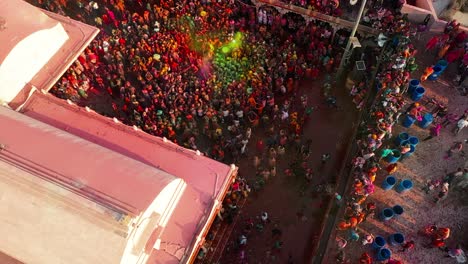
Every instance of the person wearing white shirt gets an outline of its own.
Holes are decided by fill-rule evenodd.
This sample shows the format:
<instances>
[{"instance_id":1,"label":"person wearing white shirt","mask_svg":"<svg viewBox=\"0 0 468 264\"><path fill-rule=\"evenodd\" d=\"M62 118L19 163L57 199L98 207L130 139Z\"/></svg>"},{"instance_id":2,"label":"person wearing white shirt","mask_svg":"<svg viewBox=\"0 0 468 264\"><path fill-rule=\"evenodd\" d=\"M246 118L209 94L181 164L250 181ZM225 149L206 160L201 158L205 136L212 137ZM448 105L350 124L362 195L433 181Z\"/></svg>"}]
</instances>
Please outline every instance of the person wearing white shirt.
<instances>
[{"instance_id":1,"label":"person wearing white shirt","mask_svg":"<svg viewBox=\"0 0 468 264\"><path fill-rule=\"evenodd\" d=\"M464 128L468 126L468 116L466 116L462 118L457 122L457 126L455 130L455 134L457 134Z\"/></svg>"}]
</instances>

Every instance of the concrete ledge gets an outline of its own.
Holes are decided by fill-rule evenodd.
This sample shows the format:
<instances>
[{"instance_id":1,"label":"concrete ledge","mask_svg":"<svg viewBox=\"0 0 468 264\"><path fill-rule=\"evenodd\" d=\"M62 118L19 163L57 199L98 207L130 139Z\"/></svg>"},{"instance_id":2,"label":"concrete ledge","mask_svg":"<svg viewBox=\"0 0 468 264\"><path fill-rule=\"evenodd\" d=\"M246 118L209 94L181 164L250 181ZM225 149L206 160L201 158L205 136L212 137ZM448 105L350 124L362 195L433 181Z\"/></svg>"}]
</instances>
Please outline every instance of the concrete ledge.
<instances>
[{"instance_id":1,"label":"concrete ledge","mask_svg":"<svg viewBox=\"0 0 468 264\"><path fill-rule=\"evenodd\" d=\"M431 32L443 32L447 21L439 19L437 12L434 7L431 0L419 0L415 2L417 6L410 5L405 3L402 8L402 13L407 13L409 18L411 22L418 23L422 23L426 15L430 14L432 17L429 23L429 27ZM468 26L460 26L460 30L464 30L464 31L468 32Z\"/></svg>"}]
</instances>

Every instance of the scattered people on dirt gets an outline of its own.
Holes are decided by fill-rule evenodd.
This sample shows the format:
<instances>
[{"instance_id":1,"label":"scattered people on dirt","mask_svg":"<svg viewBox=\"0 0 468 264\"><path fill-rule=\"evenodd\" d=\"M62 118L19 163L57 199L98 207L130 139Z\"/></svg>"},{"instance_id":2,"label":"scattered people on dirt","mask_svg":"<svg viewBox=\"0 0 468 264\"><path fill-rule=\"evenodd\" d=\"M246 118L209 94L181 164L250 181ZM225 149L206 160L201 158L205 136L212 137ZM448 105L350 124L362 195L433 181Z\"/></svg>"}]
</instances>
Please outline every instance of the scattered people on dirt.
<instances>
[{"instance_id":1,"label":"scattered people on dirt","mask_svg":"<svg viewBox=\"0 0 468 264\"><path fill-rule=\"evenodd\" d=\"M440 136L440 131L442 127L442 125L440 124L435 124L435 125L431 127L430 131L430 135L422 140L425 141L426 141L435 137L436 137Z\"/></svg>"},{"instance_id":2,"label":"scattered people on dirt","mask_svg":"<svg viewBox=\"0 0 468 264\"><path fill-rule=\"evenodd\" d=\"M467 258L465 253L462 249L461 245L459 243L456 247L452 248L448 248L446 249L447 253L446 257L456 258L457 263L465 263L467 262Z\"/></svg>"},{"instance_id":3,"label":"scattered people on dirt","mask_svg":"<svg viewBox=\"0 0 468 264\"><path fill-rule=\"evenodd\" d=\"M415 245L414 241L412 240L409 241L407 241L402 244L402 249L398 251L400 252L404 252L409 251L414 249Z\"/></svg>"},{"instance_id":4,"label":"scattered people on dirt","mask_svg":"<svg viewBox=\"0 0 468 264\"><path fill-rule=\"evenodd\" d=\"M247 237L245 235L241 235L238 240L238 244L241 246L243 246L247 244Z\"/></svg>"},{"instance_id":5,"label":"scattered people on dirt","mask_svg":"<svg viewBox=\"0 0 468 264\"><path fill-rule=\"evenodd\" d=\"M452 146L447 152L447 156L444 157L444 159L448 159L452 157L454 154L458 154L458 153L464 156L463 147L463 143L461 142L455 142Z\"/></svg>"},{"instance_id":6,"label":"scattered people on dirt","mask_svg":"<svg viewBox=\"0 0 468 264\"><path fill-rule=\"evenodd\" d=\"M434 202L437 203L442 200L443 200L447 197L449 189L449 184L448 182L444 182L441 187L441 189L436 197L434 197Z\"/></svg>"},{"instance_id":7,"label":"scattered people on dirt","mask_svg":"<svg viewBox=\"0 0 468 264\"><path fill-rule=\"evenodd\" d=\"M282 231L276 226L272 229L271 233L272 231L272 236L273 238L277 238L281 236L282 235Z\"/></svg>"},{"instance_id":8,"label":"scattered people on dirt","mask_svg":"<svg viewBox=\"0 0 468 264\"><path fill-rule=\"evenodd\" d=\"M457 189L461 189L462 190L467 189L468 185L468 168L465 168L462 175L457 177L458 178L457 180L458 182L456 184Z\"/></svg>"},{"instance_id":9,"label":"scattered people on dirt","mask_svg":"<svg viewBox=\"0 0 468 264\"><path fill-rule=\"evenodd\" d=\"M264 222L264 224L269 222L270 221L268 217L268 213L267 212L263 212L260 217L262 222L263 224Z\"/></svg>"},{"instance_id":10,"label":"scattered people on dirt","mask_svg":"<svg viewBox=\"0 0 468 264\"><path fill-rule=\"evenodd\" d=\"M363 235L362 244L364 246L368 244L372 244L374 240L374 236L370 234L368 234L364 236Z\"/></svg>"},{"instance_id":11,"label":"scattered people on dirt","mask_svg":"<svg viewBox=\"0 0 468 264\"><path fill-rule=\"evenodd\" d=\"M338 249L342 250L343 249L346 247L348 242L347 241L347 240L339 236L337 236L335 240L336 240L337 245Z\"/></svg>"},{"instance_id":12,"label":"scattered people on dirt","mask_svg":"<svg viewBox=\"0 0 468 264\"><path fill-rule=\"evenodd\" d=\"M465 114L457 123L457 125L455 129L454 133L457 134L466 127L468 126L468 115Z\"/></svg>"},{"instance_id":13,"label":"scattered people on dirt","mask_svg":"<svg viewBox=\"0 0 468 264\"><path fill-rule=\"evenodd\" d=\"M323 165L331 158L331 154L330 153L326 153L322 155L321 160L322 165Z\"/></svg>"},{"instance_id":14,"label":"scattered people on dirt","mask_svg":"<svg viewBox=\"0 0 468 264\"><path fill-rule=\"evenodd\" d=\"M429 180L425 183L427 184L421 189L427 194L435 189L440 186L442 182L439 180Z\"/></svg>"}]
</instances>

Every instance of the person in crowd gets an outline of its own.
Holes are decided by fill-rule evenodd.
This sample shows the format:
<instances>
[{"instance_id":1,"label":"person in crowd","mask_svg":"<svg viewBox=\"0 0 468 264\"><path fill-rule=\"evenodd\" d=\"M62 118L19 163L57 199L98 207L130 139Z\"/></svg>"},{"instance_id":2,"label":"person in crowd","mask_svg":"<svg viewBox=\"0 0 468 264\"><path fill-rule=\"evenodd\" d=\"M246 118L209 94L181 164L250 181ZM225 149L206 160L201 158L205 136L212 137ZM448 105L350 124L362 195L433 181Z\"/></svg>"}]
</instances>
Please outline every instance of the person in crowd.
<instances>
[{"instance_id":1,"label":"person in crowd","mask_svg":"<svg viewBox=\"0 0 468 264\"><path fill-rule=\"evenodd\" d=\"M431 127L430 131L430 135L427 137L422 140L425 141L432 139L433 137L437 137L440 136L440 131L442 127L442 125L438 123L436 124L435 125Z\"/></svg>"},{"instance_id":2,"label":"person in crowd","mask_svg":"<svg viewBox=\"0 0 468 264\"><path fill-rule=\"evenodd\" d=\"M456 247L452 248L447 248L446 250L447 254L446 257L455 258L457 261L457 263L466 263L467 259L466 255L462 249L461 245L459 243Z\"/></svg>"},{"instance_id":3,"label":"person in crowd","mask_svg":"<svg viewBox=\"0 0 468 264\"><path fill-rule=\"evenodd\" d=\"M428 180L425 185L422 189L426 194L428 194L435 189L441 185L443 183L439 180Z\"/></svg>"},{"instance_id":4,"label":"person in crowd","mask_svg":"<svg viewBox=\"0 0 468 264\"><path fill-rule=\"evenodd\" d=\"M456 188L461 189L466 189L468 186L468 170L466 167L463 171L463 174L460 176L456 178L458 178L458 182L456 184Z\"/></svg>"},{"instance_id":5,"label":"person in crowd","mask_svg":"<svg viewBox=\"0 0 468 264\"><path fill-rule=\"evenodd\" d=\"M364 246L368 244L372 244L374 240L374 236L370 234L368 234L364 236L363 235L362 244Z\"/></svg>"},{"instance_id":6,"label":"person in crowd","mask_svg":"<svg viewBox=\"0 0 468 264\"><path fill-rule=\"evenodd\" d=\"M421 79L420 77L421 82L426 81L429 76L434 72L434 70L432 66L428 67L426 67L423 74L422 73Z\"/></svg>"},{"instance_id":7,"label":"person in crowd","mask_svg":"<svg viewBox=\"0 0 468 264\"><path fill-rule=\"evenodd\" d=\"M465 114L463 117L458 120L456 127L454 132L456 133L454 134L457 134L466 127L468 126L468 115Z\"/></svg>"},{"instance_id":8,"label":"person in crowd","mask_svg":"<svg viewBox=\"0 0 468 264\"><path fill-rule=\"evenodd\" d=\"M468 74L468 63L467 63L464 61L460 64L457 77L457 85L460 86L463 84ZM465 55L468 54L465 50Z\"/></svg>"},{"instance_id":9,"label":"person in crowd","mask_svg":"<svg viewBox=\"0 0 468 264\"><path fill-rule=\"evenodd\" d=\"M425 47L425 52L433 50L435 48L439 41L439 36L436 35L432 37L427 43Z\"/></svg>"},{"instance_id":10,"label":"person in crowd","mask_svg":"<svg viewBox=\"0 0 468 264\"><path fill-rule=\"evenodd\" d=\"M437 203L442 200L443 200L447 197L449 189L449 184L448 182L444 182L441 187L441 189L436 197L434 197L434 202Z\"/></svg>"},{"instance_id":11,"label":"person in crowd","mask_svg":"<svg viewBox=\"0 0 468 264\"><path fill-rule=\"evenodd\" d=\"M455 154L459 153L463 155L464 155L463 150L463 143L461 142L455 142L452 146L447 152L447 156L446 156L443 158L448 159L450 158Z\"/></svg>"},{"instance_id":12,"label":"person in crowd","mask_svg":"<svg viewBox=\"0 0 468 264\"><path fill-rule=\"evenodd\" d=\"M359 260L359 263L362 264L369 264L373 263L373 260L370 255L366 252L362 254Z\"/></svg>"},{"instance_id":13,"label":"person in crowd","mask_svg":"<svg viewBox=\"0 0 468 264\"><path fill-rule=\"evenodd\" d=\"M415 245L415 244L413 240L409 240L411 241L405 241L402 245L402 249L398 251L400 252L404 252L409 251L414 249Z\"/></svg>"}]
</instances>

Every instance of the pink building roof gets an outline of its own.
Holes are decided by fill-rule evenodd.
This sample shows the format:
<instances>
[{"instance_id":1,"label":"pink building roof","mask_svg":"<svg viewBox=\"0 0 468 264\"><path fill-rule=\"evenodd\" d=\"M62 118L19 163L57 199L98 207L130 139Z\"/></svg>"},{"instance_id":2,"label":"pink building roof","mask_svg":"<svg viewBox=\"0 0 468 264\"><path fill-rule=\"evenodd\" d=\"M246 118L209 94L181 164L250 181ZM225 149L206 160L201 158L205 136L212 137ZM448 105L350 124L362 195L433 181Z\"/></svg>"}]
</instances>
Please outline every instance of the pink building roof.
<instances>
[{"instance_id":1,"label":"pink building roof","mask_svg":"<svg viewBox=\"0 0 468 264\"><path fill-rule=\"evenodd\" d=\"M7 147L4 155L8 155L9 160L18 166L39 172L40 176L68 188L74 188L81 194L110 207L136 215L147 209L150 204L165 186L177 178L174 176L98 145L6 108L0 106L0 119L3 129L0 129L0 142Z\"/></svg>"},{"instance_id":2,"label":"pink building roof","mask_svg":"<svg viewBox=\"0 0 468 264\"><path fill-rule=\"evenodd\" d=\"M172 143L161 138L155 137L100 115L91 110L79 107L51 95L35 92L21 110L23 114L114 151L166 172L184 180L191 189L185 191L178 206L174 211L171 221L161 237L161 245L159 250L151 249L150 263L178 263L186 261L194 255L213 219L230 184L236 173L237 168L223 164ZM154 233L150 239L156 239Z\"/></svg>"},{"instance_id":3,"label":"pink building roof","mask_svg":"<svg viewBox=\"0 0 468 264\"><path fill-rule=\"evenodd\" d=\"M30 90L34 87L48 91L88 45L100 31L96 28L85 24L35 7L22 0L0 0L0 100L10 104L15 108L23 103L28 97Z\"/></svg>"},{"instance_id":4,"label":"pink building roof","mask_svg":"<svg viewBox=\"0 0 468 264\"><path fill-rule=\"evenodd\" d=\"M122 210L135 216L140 216L171 182L179 178L168 173L86 140L27 116L0 106L0 122L4 128L0 130L0 143L4 146L0 162L6 162L44 180L56 183L66 189L73 190L80 195L100 204L118 211ZM212 198L209 190L201 191L187 184L178 198L170 198L171 193L164 195L169 195L168 206L173 208L164 227L143 232L144 250L153 263L184 263L194 254L216 211L217 200ZM34 104L39 102L57 106L53 102L55 98L37 93L31 99ZM224 164L226 174L219 175L219 185L228 188L225 181L232 178L235 171ZM177 163L179 167L188 168L184 160L188 155L178 151L181 158ZM200 158L199 162L210 161L204 157L196 156L189 159ZM129 235L129 240L134 236L134 232ZM122 141L132 140L130 136ZM157 239L159 246L155 248ZM198 189L203 184L197 184ZM197 182L204 182L202 178ZM197 174L195 177L203 177ZM224 189L219 187L220 192Z\"/></svg>"},{"instance_id":5,"label":"pink building roof","mask_svg":"<svg viewBox=\"0 0 468 264\"><path fill-rule=\"evenodd\" d=\"M26 115L85 139L162 170L183 179L202 195L202 202L210 204L223 189L232 174L231 167L207 157L197 155L194 151L184 148L169 141L164 142L163 138L156 137L121 123L116 123L111 119L98 114L93 111L88 112L86 109L57 98L51 95L46 95L36 92L32 96L20 111Z\"/></svg>"}]
</instances>

